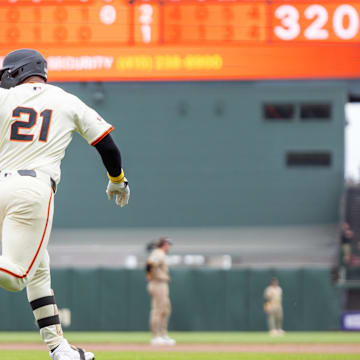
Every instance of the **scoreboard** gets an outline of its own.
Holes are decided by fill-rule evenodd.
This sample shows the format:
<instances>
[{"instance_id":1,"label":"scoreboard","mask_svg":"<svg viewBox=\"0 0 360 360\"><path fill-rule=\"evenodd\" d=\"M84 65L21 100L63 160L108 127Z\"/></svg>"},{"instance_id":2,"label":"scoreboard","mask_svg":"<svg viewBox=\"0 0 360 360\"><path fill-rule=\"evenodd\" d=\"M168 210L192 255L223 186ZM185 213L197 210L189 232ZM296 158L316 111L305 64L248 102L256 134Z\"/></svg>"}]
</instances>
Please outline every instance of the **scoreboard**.
<instances>
[{"instance_id":1,"label":"scoreboard","mask_svg":"<svg viewBox=\"0 0 360 360\"><path fill-rule=\"evenodd\" d=\"M299 79L360 78L360 1L320 0L105 0L0 0L0 61L10 51L24 47L37 49L47 57L50 81L113 80L154 80Z\"/></svg>"}]
</instances>

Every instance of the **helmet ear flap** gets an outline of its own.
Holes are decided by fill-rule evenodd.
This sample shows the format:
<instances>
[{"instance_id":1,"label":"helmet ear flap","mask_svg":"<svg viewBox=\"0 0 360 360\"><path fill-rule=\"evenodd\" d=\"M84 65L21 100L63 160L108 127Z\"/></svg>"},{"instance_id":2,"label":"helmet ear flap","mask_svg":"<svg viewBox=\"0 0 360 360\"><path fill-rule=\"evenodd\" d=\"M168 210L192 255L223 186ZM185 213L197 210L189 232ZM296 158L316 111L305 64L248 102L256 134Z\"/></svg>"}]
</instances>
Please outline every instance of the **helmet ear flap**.
<instances>
[{"instance_id":1,"label":"helmet ear flap","mask_svg":"<svg viewBox=\"0 0 360 360\"><path fill-rule=\"evenodd\" d=\"M0 86L1 84L1 79L6 70L7 69L1 69L0 72Z\"/></svg>"},{"instance_id":2,"label":"helmet ear flap","mask_svg":"<svg viewBox=\"0 0 360 360\"><path fill-rule=\"evenodd\" d=\"M3 88L7 89L6 84L8 80L9 74L9 70L7 69L5 69L1 71L0 76L0 87Z\"/></svg>"},{"instance_id":3,"label":"helmet ear flap","mask_svg":"<svg viewBox=\"0 0 360 360\"><path fill-rule=\"evenodd\" d=\"M17 85L17 81L9 69L5 69L0 75L1 75L0 82L0 87L5 89L9 89Z\"/></svg>"}]
</instances>

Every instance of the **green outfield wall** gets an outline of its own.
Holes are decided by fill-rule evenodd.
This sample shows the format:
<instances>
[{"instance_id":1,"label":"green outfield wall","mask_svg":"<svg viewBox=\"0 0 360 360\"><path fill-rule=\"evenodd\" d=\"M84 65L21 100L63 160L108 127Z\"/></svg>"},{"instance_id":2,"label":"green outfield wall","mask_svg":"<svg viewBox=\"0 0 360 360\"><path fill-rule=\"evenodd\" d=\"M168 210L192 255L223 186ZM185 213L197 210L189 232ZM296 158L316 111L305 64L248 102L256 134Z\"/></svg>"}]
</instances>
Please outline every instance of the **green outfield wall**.
<instances>
[{"instance_id":1,"label":"green outfield wall","mask_svg":"<svg viewBox=\"0 0 360 360\"><path fill-rule=\"evenodd\" d=\"M266 329L266 320L263 310L263 292L272 276L277 276L284 291L284 329L289 330L333 330L339 328L340 301L340 292L332 285L330 269L292 269L286 270L266 269L260 270L250 269L226 270L172 270L171 295L173 310L170 323L170 330L215 331L257 331ZM63 329L76 330L112 330L131 331L148 329L149 303L144 272L140 270L126 270L94 269L90 270L56 269L52 272L52 283L58 305L64 315L65 322L71 320ZM35 330L36 326L25 293L11 293L0 290L0 330Z\"/></svg>"},{"instance_id":2,"label":"green outfield wall","mask_svg":"<svg viewBox=\"0 0 360 360\"><path fill-rule=\"evenodd\" d=\"M123 154L123 163L131 185L131 200L126 210L119 212L115 205L108 202L105 193L107 179L99 155L76 133L63 162L63 177L56 194L54 228L65 228L156 227L249 226L272 226L314 224L331 224L339 222L339 204L343 191L345 103L347 99L347 88L341 81L325 82L298 81L284 83L246 82L160 83L73 83L59 84L65 89L77 95L96 110L116 128L113 134ZM329 155L329 165L287 166L287 155L292 152L325 153ZM267 121L264 116L265 104L288 104L293 107L292 118ZM302 106L311 104L329 105L329 117L302 117Z\"/></svg>"}]
</instances>

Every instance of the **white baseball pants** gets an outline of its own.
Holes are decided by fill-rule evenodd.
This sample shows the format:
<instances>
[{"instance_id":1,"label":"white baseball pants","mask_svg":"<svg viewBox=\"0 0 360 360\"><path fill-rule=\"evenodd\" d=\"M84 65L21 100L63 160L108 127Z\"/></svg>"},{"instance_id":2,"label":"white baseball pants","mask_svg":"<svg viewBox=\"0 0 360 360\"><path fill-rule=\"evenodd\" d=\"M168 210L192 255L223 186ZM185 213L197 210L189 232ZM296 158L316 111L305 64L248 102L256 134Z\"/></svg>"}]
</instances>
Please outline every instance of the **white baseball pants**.
<instances>
[{"instance_id":1,"label":"white baseball pants","mask_svg":"<svg viewBox=\"0 0 360 360\"><path fill-rule=\"evenodd\" d=\"M10 291L20 291L27 287L27 297L33 308L33 313L40 326L43 339L48 345L50 349L58 345L62 339L62 333L60 325L54 323L49 325L49 320L41 327L39 321L56 317L58 313L55 302L52 292L50 275L49 258L47 248L52 226L54 203L54 194L50 184L50 177L37 171L37 177L21 176L15 171L0 171L0 223L2 247L2 253L0 257L0 287Z\"/></svg>"}]
</instances>

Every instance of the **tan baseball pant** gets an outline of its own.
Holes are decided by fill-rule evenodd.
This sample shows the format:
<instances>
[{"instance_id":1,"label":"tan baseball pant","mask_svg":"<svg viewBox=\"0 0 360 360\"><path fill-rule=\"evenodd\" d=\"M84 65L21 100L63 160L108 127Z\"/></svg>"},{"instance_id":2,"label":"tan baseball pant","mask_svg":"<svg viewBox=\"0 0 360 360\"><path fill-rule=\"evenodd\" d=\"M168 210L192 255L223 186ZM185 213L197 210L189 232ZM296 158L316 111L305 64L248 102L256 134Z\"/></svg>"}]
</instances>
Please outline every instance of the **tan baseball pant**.
<instances>
[{"instance_id":1,"label":"tan baseball pant","mask_svg":"<svg viewBox=\"0 0 360 360\"><path fill-rule=\"evenodd\" d=\"M54 194L50 184L50 177L44 174L37 173L37 177L27 176L21 176L15 171L0 171L0 222L2 249L2 253L0 257L0 286L9 291L22 291L26 286L28 299L32 307L35 318L38 322L43 340L47 343L50 349L56 347L62 341L62 333L60 324L56 321L58 314L51 287L49 259L47 248L52 226L54 203Z\"/></svg>"},{"instance_id":2,"label":"tan baseball pant","mask_svg":"<svg viewBox=\"0 0 360 360\"><path fill-rule=\"evenodd\" d=\"M151 332L153 337L161 336L165 336L167 333L168 322L171 312L171 305L169 295L169 286L167 282L163 281L153 281L148 282L148 290L151 297L150 325Z\"/></svg>"},{"instance_id":3,"label":"tan baseball pant","mask_svg":"<svg viewBox=\"0 0 360 360\"><path fill-rule=\"evenodd\" d=\"M268 313L268 326L270 331L274 330L278 330L282 329L283 315L283 311L281 306L273 306Z\"/></svg>"}]
</instances>

